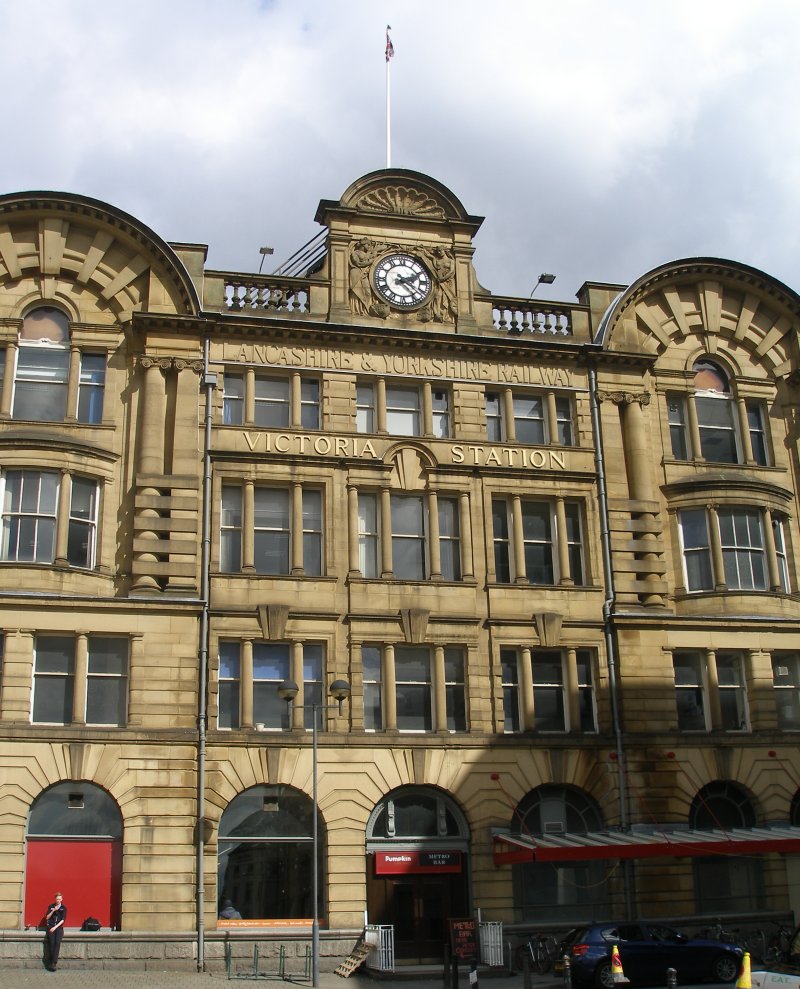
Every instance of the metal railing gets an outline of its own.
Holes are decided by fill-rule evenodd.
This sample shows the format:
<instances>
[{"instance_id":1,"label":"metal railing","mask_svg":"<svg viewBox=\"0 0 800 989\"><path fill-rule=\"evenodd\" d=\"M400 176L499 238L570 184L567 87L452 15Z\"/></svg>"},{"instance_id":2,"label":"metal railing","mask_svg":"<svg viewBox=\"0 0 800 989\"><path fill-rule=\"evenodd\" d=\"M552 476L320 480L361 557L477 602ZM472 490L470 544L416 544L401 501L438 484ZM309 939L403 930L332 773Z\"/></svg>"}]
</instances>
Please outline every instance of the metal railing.
<instances>
[{"instance_id":1,"label":"metal railing","mask_svg":"<svg viewBox=\"0 0 800 989\"><path fill-rule=\"evenodd\" d=\"M370 952L366 961L366 966L376 971L389 972L395 972L394 925L367 925L365 931L365 941L370 947Z\"/></svg>"},{"instance_id":2,"label":"metal railing","mask_svg":"<svg viewBox=\"0 0 800 989\"><path fill-rule=\"evenodd\" d=\"M503 967L504 963L503 950L503 922L478 922L480 956L483 964L492 967Z\"/></svg>"}]
</instances>

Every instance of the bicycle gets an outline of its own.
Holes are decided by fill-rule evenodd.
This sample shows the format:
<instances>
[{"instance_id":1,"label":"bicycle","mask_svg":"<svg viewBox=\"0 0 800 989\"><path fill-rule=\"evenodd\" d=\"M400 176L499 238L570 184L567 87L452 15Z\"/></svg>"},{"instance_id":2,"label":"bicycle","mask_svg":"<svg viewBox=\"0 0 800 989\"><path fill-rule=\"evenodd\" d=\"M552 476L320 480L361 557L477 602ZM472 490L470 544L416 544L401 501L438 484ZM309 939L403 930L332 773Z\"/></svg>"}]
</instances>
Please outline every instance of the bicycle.
<instances>
[{"instance_id":1,"label":"bicycle","mask_svg":"<svg viewBox=\"0 0 800 989\"><path fill-rule=\"evenodd\" d=\"M772 935L767 943L763 958L765 964L773 964L778 962L785 961L788 955L792 937L794 932L793 928L788 926L783 921L772 921L773 926L778 929Z\"/></svg>"},{"instance_id":2,"label":"bicycle","mask_svg":"<svg viewBox=\"0 0 800 989\"><path fill-rule=\"evenodd\" d=\"M518 947L516 953L516 964L517 970L523 969L526 962L532 972L539 974L545 974L552 968L558 951L558 941L554 936L540 933L535 933L523 944Z\"/></svg>"}]
</instances>

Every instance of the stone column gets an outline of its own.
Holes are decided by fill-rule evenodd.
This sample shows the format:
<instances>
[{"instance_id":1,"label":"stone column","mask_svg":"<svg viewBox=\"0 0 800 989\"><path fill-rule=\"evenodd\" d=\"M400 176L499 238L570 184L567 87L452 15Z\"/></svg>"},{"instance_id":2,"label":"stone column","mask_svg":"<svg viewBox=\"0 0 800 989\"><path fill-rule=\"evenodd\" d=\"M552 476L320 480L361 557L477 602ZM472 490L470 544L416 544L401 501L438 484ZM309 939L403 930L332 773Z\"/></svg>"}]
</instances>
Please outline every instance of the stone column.
<instances>
[{"instance_id":1,"label":"stone column","mask_svg":"<svg viewBox=\"0 0 800 989\"><path fill-rule=\"evenodd\" d=\"M446 696L446 680L444 647L437 645L434 649L432 677L433 685L434 714L433 725L435 731L441 733L447 733Z\"/></svg>"},{"instance_id":2,"label":"stone column","mask_svg":"<svg viewBox=\"0 0 800 989\"><path fill-rule=\"evenodd\" d=\"M779 591L782 589L772 522L772 515L770 509L765 509L763 514L762 523L764 527L765 542L769 587L773 591Z\"/></svg>"},{"instance_id":3,"label":"stone column","mask_svg":"<svg viewBox=\"0 0 800 989\"><path fill-rule=\"evenodd\" d=\"M67 397L65 421L73 422L77 420L78 396L80 381L81 355L79 347L72 346L70 350L67 389Z\"/></svg>"},{"instance_id":4,"label":"stone column","mask_svg":"<svg viewBox=\"0 0 800 989\"><path fill-rule=\"evenodd\" d=\"M434 491L428 491L428 500L429 540L430 579L437 580L442 580L440 534L438 512L438 494Z\"/></svg>"},{"instance_id":5,"label":"stone column","mask_svg":"<svg viewBox=\"0 0 800 989\"><path fill-rule=\"evenodd\" d=\"M380 538L381 560L381 577L386 578L392 578L393 572L391 525L391 497L389 488L382 488L380 492Z\"/></svg>"},{"instance_id":6,"label":"stone column","mask_svg":"<svg viewBox=\"0 0 800 989\"><path fill-rule=\"evenodd\" d=\"M555 503L559 574L559 583L563 585L573 585L574 581L571 574L567 526L564 501L563 497L557 497Z\"/></svg>"},{"instance_id":7,"label":"stone column","mask_svg":"<svg viewBox=\"0 0 800 989\"><path fill-rule=\"evenodd\" d=\"M712 730L721 730L723 726L720 700L717 668L716 661L716 652L713 650L706 650L706 655L709 709Z\"/></svg>"},{"instance_id":8,"label":"stone column","mask_svg":"<svg viewBox=\"0 0 800 989\"><path fill-rule=\"evenodd\" d=\"M300 687L296 698L291 707L290 722L292 728L302 730L305 726L305 712L302 706L305 702L304 678L303 673L303 642L296 641L291 643L290 650L290 678ZM318 728L320 723L318 720Z\"/></svg>"},{"instance_id":9,"label":"stone column","mask_svg":"<svg viewBox=\"0 0 800 989\"><path fill-rule=\"evenodd\" d=\"M79 725L86 725L86 712L88 677L88 638L86 633L78 633L75 640L75 654L72 723Z\"/></svg>"},{"instance_id":10,"label":"stone column","mask_svg":"<svg viewBox=\"0 0 800 989\"><path fill-rule=\"evenodd\" d=\"M518 495L512 495L512 535L515 583L528 583L524 546L521 500Z\"/></svg>"},{"instance_id":11,"label":"stone column","mask_svg":"<svg viewBox=\"0 0 800 989\"><path fill-rule=\"evenodd\" d=\"M551 444L558 444L558 426L556 402L555 392L549 391L545 395L545 418L547 429L547 441Z\"/></svg>"},{"instance_id":12,"label":"stone column","mask_svg":"<svg viewBox=\"0 0 800 989\"><path fill-rule=\"evenodd\" d=\"M14 382L17 360L18 347L16 342L9 342L6 346L5 361L3 373L2 392L2 399L0 402L0 415L5 418L11 417L12 400L14 389Z\"/></svg>"},{"instance_id":13,"label":"stone column","mask_svg":"<svg viewBox=\"0 0 800 989\"><path fill-rule=\"evenodd\" d=\"M723 590L727 587L719 528L719 521L717 505L710 503L707 507L708 517L708 528L710 540L714 586L714 590Z\"/></svg>"},{"instance_id":14,"label":"stone column","mask_svg":"<svg viewBox=\"0 0 800 989\"><path fill-rule=\"evenodd\" d=\"M422 435L428 437L433 437L432 391L430 381L424 381L422 387Z\"/></svg>"},{"instance_id":15,"label":"stone column","mask_svg":"<svg viewBox=\"0 0 800 989\"><path fill-rule=\"evenodd\" d=\"M501 393L501 397L503 413L503 421L505 432L504 440L508 442L512 442L516 440L516 431L514 415L513 394L510 388L504 388Z\"/></svg>"},{"instance_id":16,"label":"stone column","mask_svg":"<svg viewBox=\"0 0 800 989\"><path fill-rule=\"evenodd\" d=\"M523 647L519 653L519 667L518 672L522 714L522 727L525 732L535 729L535 715L532 660L531 648Z\"/></svg>"},{"instance_id":17,"label":"stone column","mask_svg":"<svg viewBox=\"0 0 800 989\"><path fill-rule=\"evenodd\" d=\"M755 464L755 460L753 452L746 402L745 398L737 398L736 403L736 407L738 416L739 434L741 441L741 449L743 462L747 464Z\"/></svg>"},{"instance_id":18,"label":"stone column","mask_svg":"<svg viewBox=\"0 0 800 989\"><path fill-rule=\"evenodd\" d=\"M68 541L71 504L72 482L71 476L66 470L62 470L60 476L57 510L54 555L54 565L65 568L69 566L68 555Z\"/></svg>"},{"instance_id":19,"label":"stone column","mask_svg":"<svg viewBox=\"0 0 800 989\"><path fill-rule=\"evenodd\" d=\"M290 500L291 529L290 536L291 559L290 566L292 575L304 575L303 546L303 519L302 486L299 482L294 482L291 487Z\"/></svg>"},{"instance_id":20,"label":"stone column","mask_svg":"<svg viewBox=\"0 0 800 989\"><path fill-rule=\"evenodd\" d=\"M383 700L385 721L384 730L397 731L396 685L395 658L394 645L388 644L383 647L382 654L382 662Z\"/></svg>"},{"instance_id":21,"label":"stone column","mask_svg":"<svg viewBox=\"0 0 800 989\"><path fill-rule=\"evenodd\" d=\"M459 496L459 517L461 552L461 562L462 574L464 578L470 578L474 576L473 553L473 545L469 495L463 491Z\"/></svg>"},{"instance_id":22,"label":"stone column","mask_svg":"<svg viewBox=\"0 0 800 989\"><path fill-rule=\"evenodd\" d=\"M240 694L241 728L254 728L254 692L253 669L253 639L244 639L241 644Z\"/></svg>"},{"instance_id":23,"label":"stone column","mask_svg":"<svg viewBox=\"0 0 800 989\"><path fill-rule=\"evenodd\" d=\"M248 480L244 482L242 496L242 551L241 556L243 573L255 573L254 554L254 481Z\"/></svg>"},{"instance_id":24,"label":"stone column","mask_svg":"<svg viewBox=\"0 0 800 989\"><path fill-rule=\"evenodd\" d=\"M387 434L386 390L386 382L384 378L378 378L376 384L375 392L376 398L376 407L375 411L377 423L377 433Z\"/></svg>"},{"instance_id":25,"label":"stone column","mask_svg":"<svg viewBox=\"0 0 800 989\"><path fill-rule=\"evenodd\" d=\"M164 475L166 404L166 392L164 374L171 366L171 359L158 359L146 356L139 360L144 376L141 398L138 463L138 473L146 478L158 478ZM151 563L155 568L158 562L158 545L160 541L160 531L144 529L138 531L138 542L152 544L152 551L138 551L135 555L140 565L146 569ZM160 590L160 583L153 573L143 572L135 577L132 590L140 592ZM151 517L155 519L161 516L156 508L141 508L136 513L144 522ZM154 498L160 495L160 489L149 485L138 487L141 496Z\"/></svg>"},{"instance_id":26,"label":"stone column","mask_svg":"<svg viewBox=\"0 0 800 989\"><path fill-rule=\"evenodd\" d=\"M244 412L243 419L244 425L252 425L255 421L255 369L249 366L245 371L244 380Z\"/></svg>"},{"instance_id":27,"label":"stone column","mask_svg":"<svg viewBox=\"0 0 800 989\"><path fill-rule=\"evenodd\" d=\"M566 652L565 686L567 695L566 699L567 703L566 708L568 730L575 732L580 730L580 707L579 688L577 672L577 658L576 649L570 647Z\"/></svg>"},{"instance_id":28,"label":"stone column","mask_svg":"<svg viewBox=\"0 0 800 989\"><path fill-rule=\"evenodd\" d=\"M348 568L350 576L361 576L360 566L358 512L358 491L356 486L348 483L347 488L348 520Z\"/></svg>"},{"instance_id":29,"label":"stone column","mask_svg":"<svg viewBox=\"0 0 800 989\"><path fill-rule=\"evenodd\" d=\"M701 440L696 408L694 398L694 393L690 393L687 397L686 405L688 425L691 448L691 454L694 460L703 460Z\"/></svg>"},{"instance_id":30,"label":"stone column","mask_svg":"<svg viewBox=\"0 0 800 989\"><path fill-rule=\"evenodd\" d=\"M301 376L299 372L295 372L291 374L290 385L290 423L291 427L297 429L301 428Z\"/></svg>"}]
</instances>

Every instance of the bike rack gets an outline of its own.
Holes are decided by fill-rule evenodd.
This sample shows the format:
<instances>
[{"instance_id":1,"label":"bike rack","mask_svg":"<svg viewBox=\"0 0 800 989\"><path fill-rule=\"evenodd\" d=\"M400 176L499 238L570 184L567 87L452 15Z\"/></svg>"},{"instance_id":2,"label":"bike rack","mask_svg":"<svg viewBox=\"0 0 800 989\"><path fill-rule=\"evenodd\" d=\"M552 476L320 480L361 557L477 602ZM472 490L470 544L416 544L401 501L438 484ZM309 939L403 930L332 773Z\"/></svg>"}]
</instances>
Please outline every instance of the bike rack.
<instances>
[{"instance_id":1,"label":"bike rack","mask_svg":"<svg viewBox=\"0 0 800 989\"><path fill-rule=\"evenodd\" d=\"M260 973L260 945L255 943L253 949L252 971L246 971L235 972L232 951L231 943L226 941L224 948L226 974L228 980L280 980L288 982L310 981L312 965L311 950L310 946L305 946L304 955L300 956L304 961L302 973L286 973L286 945L282 944L279 947L278 958L278 968L276 972L265 971Z\"/></svg>"}]
</instances>

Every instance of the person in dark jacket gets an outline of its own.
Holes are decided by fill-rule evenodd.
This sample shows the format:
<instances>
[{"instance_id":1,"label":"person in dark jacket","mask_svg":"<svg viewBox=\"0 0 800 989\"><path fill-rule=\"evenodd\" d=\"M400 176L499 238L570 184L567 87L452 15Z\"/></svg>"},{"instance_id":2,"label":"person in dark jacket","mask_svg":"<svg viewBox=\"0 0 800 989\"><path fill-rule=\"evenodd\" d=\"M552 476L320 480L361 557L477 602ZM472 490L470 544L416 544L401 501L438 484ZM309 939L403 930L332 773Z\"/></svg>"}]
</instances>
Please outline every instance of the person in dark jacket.
<instances>
[{"instance_id":1,"label":"person in dark jacket","mask_svg":"<svg viewBox=\"0 0 800 989\"><path fill-rule=\"evenodd\" d=\"M67 913L67 909L63 902L63 896L61 892L56 892L54 902L49 905L45 916L46 934L45 966L51 971L55 971L57 966Z\"/></svg>"}]
</instances>

